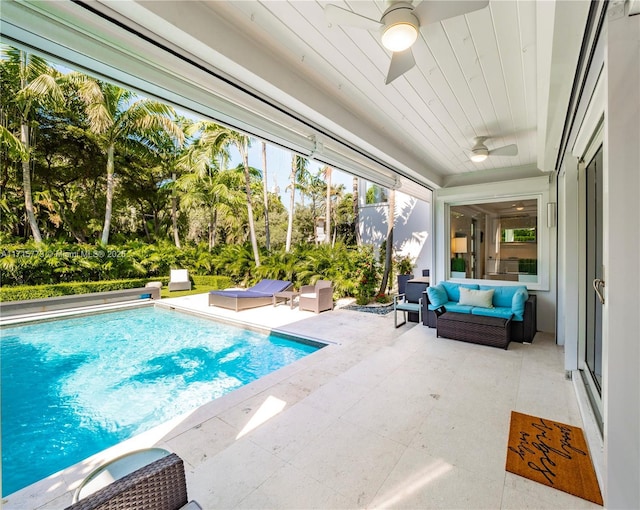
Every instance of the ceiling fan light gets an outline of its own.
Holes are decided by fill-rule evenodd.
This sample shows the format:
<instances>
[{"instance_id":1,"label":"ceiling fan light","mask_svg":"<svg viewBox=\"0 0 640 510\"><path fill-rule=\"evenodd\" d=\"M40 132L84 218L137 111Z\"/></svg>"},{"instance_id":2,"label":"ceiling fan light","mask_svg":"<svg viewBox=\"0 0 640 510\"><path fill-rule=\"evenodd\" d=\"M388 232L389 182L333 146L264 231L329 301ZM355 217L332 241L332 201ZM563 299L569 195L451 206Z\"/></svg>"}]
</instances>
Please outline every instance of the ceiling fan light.
<instances>
[{"instance_id":1,"label":"ceiling fan light","mask_svg":"<svg viewBox=\"0 0 640 510\"><path fill-rule=\"evenodd\" d=\"M415 42L418 36L418 26L412 22L406 21L400 21L393 23L388 23L384 28L382 36L382 43L384 47L393 52L398 52L403 51L411 47Z\"/></svg>"},{"instance_id":2,"label":"ceiling fan light","mask_svg":"<svg viewBox=\"0 0 640 510\"><path fill-rule=\"evenodd\" d=\"M485 148L477 148L472 150L472 152L470 156L471 161L475 163L479 163L484 161L487 159L488 155L488 150Z\"/></svg>"}]
</instances>

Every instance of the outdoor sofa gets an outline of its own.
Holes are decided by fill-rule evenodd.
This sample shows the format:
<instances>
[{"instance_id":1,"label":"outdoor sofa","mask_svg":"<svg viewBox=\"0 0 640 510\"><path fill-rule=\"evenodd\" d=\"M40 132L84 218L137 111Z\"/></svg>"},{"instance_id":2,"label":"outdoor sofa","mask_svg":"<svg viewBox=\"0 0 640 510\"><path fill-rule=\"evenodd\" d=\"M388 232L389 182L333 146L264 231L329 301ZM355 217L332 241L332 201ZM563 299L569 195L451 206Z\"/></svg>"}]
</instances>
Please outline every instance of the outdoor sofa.
<instances>
[{"instance_id":1,"label":"outdoor sofa","mask_svg":"<svg viewBox=\"0 0 640 510\"><path fill-rule=\"evenodd\" d=\"M456 314L449 319L455 318L455 326L457 333L467 341L475 341L477 330L491 329L491 318L503 319L506 329L506 339L500 339L501 344L505 341L532 342L537 330L536 296L528 292L526 286L518 285L488 285L466 284L444 281L435 286L427 287L426 298L423 302L423 324L433 328L438 327L438 317L445 313ZM481 338L477 338L477 343L487 343ZM487 316L488 320L480 319ZM461 291L463 295L461 303Z\"/></svg>"},{"instance_id":2,"label":"outdoor sofa","mask_svg":"<svg viewBox=\"0 0 640 510\"><path fill-rule=\"evenodd\" d=\"M292 283L288 281L264 279L248 289L235 289L210 291L209 296L209 306L216 306L237 311L258 307L273 303L274 294L292 289Z\"/></svg>"}]
</instances>

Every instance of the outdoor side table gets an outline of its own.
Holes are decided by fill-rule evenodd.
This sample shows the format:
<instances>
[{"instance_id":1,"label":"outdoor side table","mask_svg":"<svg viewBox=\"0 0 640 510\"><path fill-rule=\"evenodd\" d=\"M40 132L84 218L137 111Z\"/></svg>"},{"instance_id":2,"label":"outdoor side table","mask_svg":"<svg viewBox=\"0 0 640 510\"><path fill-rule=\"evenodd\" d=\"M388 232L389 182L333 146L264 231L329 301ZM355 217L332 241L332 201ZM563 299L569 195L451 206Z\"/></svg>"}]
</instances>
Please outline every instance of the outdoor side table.
<instances>
[{"instance_id":1,"label":"outdoor side table","mask_svg":"<svg viewBox=\"0 0 640 510\"><path fill-rule=\"evenodd\" d=\"M291 309L295 308L294 307L294 299L300 295L300 292L296 291L283 291L274 293L273 298L273 306L275 307L279 299L280 300L284 300L285 304L289 299Z\"/></svg>"}]
</instances>

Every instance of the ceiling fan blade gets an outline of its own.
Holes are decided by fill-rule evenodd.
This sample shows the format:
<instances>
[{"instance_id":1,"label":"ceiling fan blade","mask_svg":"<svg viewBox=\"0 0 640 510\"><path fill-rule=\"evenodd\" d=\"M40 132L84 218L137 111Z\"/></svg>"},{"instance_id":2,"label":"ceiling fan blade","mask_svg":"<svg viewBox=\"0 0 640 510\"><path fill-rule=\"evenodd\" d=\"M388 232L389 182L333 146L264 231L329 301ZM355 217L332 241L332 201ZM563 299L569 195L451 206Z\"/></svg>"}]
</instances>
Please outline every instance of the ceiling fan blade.
<instances>
[{"instance_id":1,"label":"ceiling fan blade","mask_svg":"<svg viewBox=\"0 0 640 510\"><path fill-rule=\"evenodd\" d=\"M388 73L386 79L385 84L389 84L397 78L415 66L415 60L410 48L401 52L395 52L393 53Z\"/></svg>"},{"instance_id":2,"label":"ceiling fan blade","mask_svg":"<svg viewBox=\"0 0 640 510\"><path fill-rule=\"evenodd\" d=\"M489 0L462 0L458 1L436 0L424 0L414 8L413 13L419 20L421 26L423 26L450 18L455 17L484 8L489 4Z\"/></svg>"},{"instance_id":3,"label":"ceiling fan blade","mask_svg":"<svg viewBox=\"0 0 640 510\"><path fill-rule=\"evenodd\" d=\"M494 149L489 151L490 156L518 156L518 148L516 144L511 144L505 146Z\"/></svg>"},{"instance_id":4,"label":"ceiling fan blade","mask_svg":"<svg viewBox=\"0 0 640 510\"><path fill-rule=\"evenodd\" d=\"M380 28L383 24L378 21L374 20L358 14L354 12L329 3L324 10L326 20L333 24L345 26L349 26L371 30Z\"/></svg>"}]
</instances>

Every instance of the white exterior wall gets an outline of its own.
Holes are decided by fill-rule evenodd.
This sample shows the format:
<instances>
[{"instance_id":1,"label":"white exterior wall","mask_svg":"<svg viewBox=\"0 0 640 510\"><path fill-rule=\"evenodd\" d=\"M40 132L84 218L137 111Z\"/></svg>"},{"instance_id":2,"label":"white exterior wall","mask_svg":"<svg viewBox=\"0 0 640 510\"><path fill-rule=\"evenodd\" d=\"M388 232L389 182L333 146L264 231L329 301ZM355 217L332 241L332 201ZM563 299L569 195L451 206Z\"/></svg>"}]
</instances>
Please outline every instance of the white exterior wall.
<instances>
[{"instance_id":1,"label":"white exterior wall","mask_svg":"<svg viewBox=\"0 0 640 510\"><path fill-rule=\"evenodd\" d=\"M610 509L640 508L640 230L640 14L632 17L621 16L608 21L605 63L606 95L604 161L604 244L605 284L603 374L604 434L606 475L605 492L605 506Z\"/></svg>"},{"instance_id":2,"label":"white exterior wall","mask_svg":"<svg viewBox=\"0 0 640 510\"><path fill-rule=\"evenodd\" d=\"M431 204L400 192L395 191L395 210L394 249L397 256L407 255L416 260L414 274L420 277L423 269L432 269L431 237L432 227ZM387 231L388 203L360 205L359 233L363 244L371 244L377 250L385 239Z\"/></svg>"}]
</instances>

